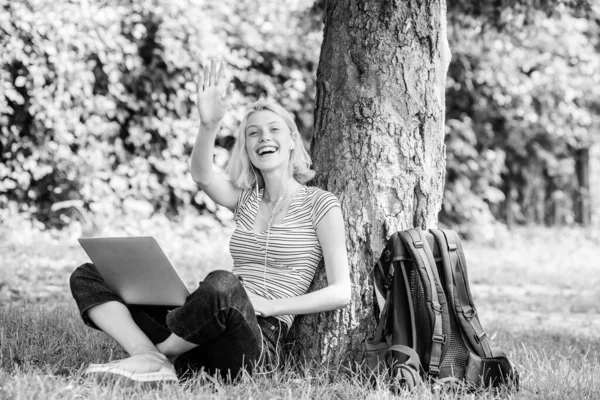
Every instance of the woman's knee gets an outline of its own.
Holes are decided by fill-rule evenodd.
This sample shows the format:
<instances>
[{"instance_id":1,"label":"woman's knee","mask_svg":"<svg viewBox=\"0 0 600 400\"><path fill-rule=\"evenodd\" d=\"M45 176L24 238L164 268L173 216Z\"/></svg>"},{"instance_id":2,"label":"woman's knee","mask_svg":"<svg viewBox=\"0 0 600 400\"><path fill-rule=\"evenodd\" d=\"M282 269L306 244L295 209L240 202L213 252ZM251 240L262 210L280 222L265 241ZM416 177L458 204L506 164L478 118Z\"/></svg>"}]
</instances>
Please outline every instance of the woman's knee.
<instances>
[{"instance_id":1,"label":"woman's knee","mask_svg":"<svg viewBox=\"0 0 600 400\"><path fill-rule=\"evenodd\" d=\"M230 294L243 288L239 279L234 274L229 271L221 270L216 270L209 273L205 278L204 283L210 286L213 291L217 294Z\"/></svg>"},{"instance_id":2,"label":"woman's knee","mask_svg":"<svg viewBox=\"0 0 600 400\"><path fill-rule=\"evenodd\" d=\"M209 273L201 283L199 287L189 296L186 302L190 302L199 301L203 303L210 300L215 301L222 306L235 298L239 298L245 291L238 278L229 271L221 270L217 270Z\"/></svg>"},{"instance_id":3,"label":"woman's knee","mask_svg":"<svg viewBox=\"0 0 600 400\"><path fill-rule=\"evenodd\" d=\"M92 278L96 278L99 274L95 266L91 263L86 263L75 269L75 270L71 275L69 280L69 284L71 289L76 288L80 286L82 282L84 282L88 279Z\"/></svg>"}]
</instances>

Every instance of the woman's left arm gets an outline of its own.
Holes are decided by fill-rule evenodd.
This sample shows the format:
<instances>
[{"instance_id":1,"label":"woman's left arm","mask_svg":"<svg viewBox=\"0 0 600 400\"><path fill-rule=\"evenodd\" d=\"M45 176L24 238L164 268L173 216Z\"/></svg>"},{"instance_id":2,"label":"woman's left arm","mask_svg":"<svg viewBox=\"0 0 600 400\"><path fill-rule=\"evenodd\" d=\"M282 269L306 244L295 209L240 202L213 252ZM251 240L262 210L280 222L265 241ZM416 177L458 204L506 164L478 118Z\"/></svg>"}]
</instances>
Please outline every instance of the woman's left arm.
<instances>
[{"instance_id":1,"label":"woman's left arm","mask_svg":"<svg viewBox=\"0 0 600 400\"><path fill-rule=\"evenodd\" d=\"M249 294L256 312L264 316L292 314L307 314L333 310L341 308L349 304L351 297L351 286L348 261L345 240L345 227L340 207L332 207L323 217L315 230L323 252L328 283L327 287L301 296L269 300L256 295Z\"/></svg>"}]
</instances>

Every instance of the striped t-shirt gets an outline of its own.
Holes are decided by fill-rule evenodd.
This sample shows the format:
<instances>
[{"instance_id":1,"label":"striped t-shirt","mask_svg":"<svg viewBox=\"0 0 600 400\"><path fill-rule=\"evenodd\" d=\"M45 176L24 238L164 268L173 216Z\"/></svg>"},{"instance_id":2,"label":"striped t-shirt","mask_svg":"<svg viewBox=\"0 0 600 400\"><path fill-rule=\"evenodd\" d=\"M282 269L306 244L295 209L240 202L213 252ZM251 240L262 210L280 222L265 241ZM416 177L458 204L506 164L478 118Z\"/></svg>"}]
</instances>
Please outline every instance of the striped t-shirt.
<instances>
[{"instance_id":1,"label":"striped t-shirt","mask_svg":"<svg viewBox=\"0 0 600 400\"><path fill-rule=\"evenodd\" d=\"M282 222L271 226L269 232L255 233L253 229L264 190L244 190L241 194L235 212L236 227L230 240L230 252L234 262L233 273L243 279L244 287L252 293L270 299L286 298L306 294L322 256L322 250L316 234L316 228L331 207L340 206L336 197L331 193L315 187L302 186L296 193ZM278 315L276 317L291 327L294 315ZM267 252L265 267L265 248Z\"/></svg>"}]
</instances>

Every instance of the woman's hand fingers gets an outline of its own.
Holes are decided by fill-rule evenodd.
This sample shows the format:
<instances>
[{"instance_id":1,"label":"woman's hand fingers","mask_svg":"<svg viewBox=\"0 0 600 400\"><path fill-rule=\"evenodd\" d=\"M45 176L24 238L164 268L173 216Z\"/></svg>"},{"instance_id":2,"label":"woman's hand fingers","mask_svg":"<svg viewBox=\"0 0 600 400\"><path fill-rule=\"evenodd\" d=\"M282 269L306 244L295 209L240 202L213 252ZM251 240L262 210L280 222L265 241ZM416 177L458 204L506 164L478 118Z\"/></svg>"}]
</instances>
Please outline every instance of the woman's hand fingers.
<instances>
[{"instance_id":1,"label":"woman's hand fingers","mask_svg":"<svg viewBox=\"0 0 600 400\"><path fill-rule=\"evenodd\" d=\"M246 291L254 309L255 313L262 316L270 316L272 311L272 307L269 300L265 298L258 295L252 293L246 290Z\"/></svg>"},{"instance_id":2,"label":"woman's hand fingers","mask_svg":"<svg viewBox=\"0 0 600 400\"><path fill-rule=\"evenodd\" d=\"M207 63L203 68L203 74L204 78L203 81L203 91L207 90L210 84L210 67Z\"/></svg>"},{"instance_id":3,"label":"woman's hand fingers","mask_svg":"<svg viewBox=\"0 0 600 400\"><path fill-rule=\"evenodd\" d=\"M211 86L215 86L216 85L217 77L217 64L216 60L212 59L210 63L210 84Z\"/></svg>"},{"instance_id":4,"label":"woman's hand fingers","mask_svg":"<svg viewBox=\"0 0 600 400\"><path fill-rule=\"evenodd\" d=\"M225 62L218 62L213 59L205 65L200 69L199 76L198 80L199 84L198 90L202 92L206 91L210 87L218 86L222 86L224 91L228 91L224 95L229 93L229 89L227 86L227 70Z\"/></svg>"},{"instance_id":5,"label":"woman's hand fingers","mask_svg":"<svg viewBox=\"0 0 600 400\"><path fill-rule=\"evenodd\" d=\"M220 85L225 85L226 83L226 63L222 61L219 64L219 68L217 80L217 84Z\"/></svg>"},{"instance_id":6,"label":"woman's hand fingers","mask_svg":"<svg viewBox=\"0 0 600 400\"><path fill-rule=\"evenodd\" d=\"M198 74L197 83L197 90L198 94L202 93L204 90L204 75L203 68L201 68Z\"/></svg>"},{"instance_id":7,"label":"woman's hand fingers","mask_svg":"<svg viewBox=\"0 0 600 400\"><path fill-rule=\"evenodd\" d=\"M233 86L228 84L228 79L224 62L219 63L212 59L210 62L201 67L198 76L198 84L197 103L200 119L206 123L216 124L220 122L229 107L231 95L233 91Z\"/></svg>"}]
</instances>

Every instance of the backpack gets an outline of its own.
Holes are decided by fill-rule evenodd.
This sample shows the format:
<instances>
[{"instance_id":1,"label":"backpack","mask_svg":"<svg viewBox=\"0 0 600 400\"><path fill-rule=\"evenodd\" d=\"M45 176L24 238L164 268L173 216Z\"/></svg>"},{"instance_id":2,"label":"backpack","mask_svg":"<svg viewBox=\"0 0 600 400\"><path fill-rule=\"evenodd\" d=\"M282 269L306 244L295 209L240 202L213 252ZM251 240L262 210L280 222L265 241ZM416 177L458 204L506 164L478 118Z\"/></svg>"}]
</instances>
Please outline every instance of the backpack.
<instances>
[{"instance_id":1,"label":"backpack","mask_svg":"<svg viewBox=\"0 0 600 400\"><path fill-rule=\"evenodd\" d=\"M431 230L427 233L416 228L393 234L388 240L384 249L372 272L374 283L375 305L385 300L374 336L364 342L364 366L369 377L387 376L393 389L404 388L411 390L423 381L443 383L453 382L462 383L469 388L495 387L504 386L518 391L518 374L505 354L498 349L492 348L488 337L482 327L470 293L465 259L458 234L450 230Z\"/></svg>"}]
</instances>

